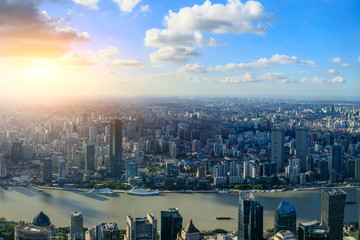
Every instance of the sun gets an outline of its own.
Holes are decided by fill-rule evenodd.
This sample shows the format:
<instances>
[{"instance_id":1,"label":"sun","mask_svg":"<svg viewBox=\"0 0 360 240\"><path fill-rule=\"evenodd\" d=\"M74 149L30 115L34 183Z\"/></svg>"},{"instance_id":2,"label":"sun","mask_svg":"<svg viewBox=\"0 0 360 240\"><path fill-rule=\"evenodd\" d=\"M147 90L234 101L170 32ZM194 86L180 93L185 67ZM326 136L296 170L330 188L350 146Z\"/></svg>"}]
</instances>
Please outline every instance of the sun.
<instances>
[{"instance_id":1,"label":"sun","mask_svg":"<svg viewBox=\"0 0 360 240\"><path fill-rule=\"evenodd\" d=\"M28 76L34 79L35 80L45 80L55 76L56 72L56 68L53 64L41 61L28 67Z\"/></svg>"}]
</instances>

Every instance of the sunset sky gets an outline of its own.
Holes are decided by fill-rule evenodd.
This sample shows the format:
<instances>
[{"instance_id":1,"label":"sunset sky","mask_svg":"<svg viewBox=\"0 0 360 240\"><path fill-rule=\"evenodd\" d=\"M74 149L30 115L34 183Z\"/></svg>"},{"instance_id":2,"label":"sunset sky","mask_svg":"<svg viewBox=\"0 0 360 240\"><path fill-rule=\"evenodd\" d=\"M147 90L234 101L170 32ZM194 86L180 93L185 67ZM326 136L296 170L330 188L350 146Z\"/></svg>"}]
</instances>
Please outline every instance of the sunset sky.
<instances>
[{"instance_id":1,"label":"sunset sky","mask_svg":"<svg viewBox=\"0 0 360 240\"><path fill-rule=\"evenodd\" d=\"M28 0L0 0L0 79L2 94L12 96L37 95L54 96L58 95L91 96L103 95L120 96L154 95L211 96L324 96L340 98L360 97L360 0L262 0L258 1L222 0Z\"/></svg>"}]
</instances>

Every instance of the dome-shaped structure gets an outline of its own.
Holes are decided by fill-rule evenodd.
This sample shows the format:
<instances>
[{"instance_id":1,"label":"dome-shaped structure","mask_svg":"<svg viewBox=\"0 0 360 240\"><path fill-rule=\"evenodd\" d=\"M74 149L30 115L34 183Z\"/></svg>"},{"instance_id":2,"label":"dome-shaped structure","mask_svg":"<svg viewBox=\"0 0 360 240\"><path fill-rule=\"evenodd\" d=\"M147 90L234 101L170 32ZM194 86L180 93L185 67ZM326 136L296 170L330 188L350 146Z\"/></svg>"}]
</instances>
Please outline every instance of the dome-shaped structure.
<instances>
[{"instance_id":1,"label":"dome-shaped structure","mask_svg":"<svg viewBox=\"0 0 360 240\"><path fill-rule=\"evenodd\" d=\"M51 224L49 217L41 211L38 215L34 217L33 221L33 225L44 227L52 225Z\"/></svg>"}]
</instances>

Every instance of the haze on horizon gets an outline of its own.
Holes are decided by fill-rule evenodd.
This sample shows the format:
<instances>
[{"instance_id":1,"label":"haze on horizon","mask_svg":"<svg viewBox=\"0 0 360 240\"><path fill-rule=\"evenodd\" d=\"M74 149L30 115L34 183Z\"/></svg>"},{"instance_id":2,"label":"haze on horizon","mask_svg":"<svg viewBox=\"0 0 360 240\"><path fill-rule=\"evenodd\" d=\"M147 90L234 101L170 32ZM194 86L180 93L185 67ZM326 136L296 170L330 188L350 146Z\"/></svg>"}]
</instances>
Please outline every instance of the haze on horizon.
<instances>
[{"instance_id":1,"label":"haze on horizon","mask_svg":"<svg viewBox=\"0 0 360 240\"><path fill-rule=\"evenodd\" d=\"M261 0L257 1L223 0L156 1L144 0L5 0L0 2L0 74L2 96L43 96L52 97L75 96L79 97L98 96L288 96L309 98L350 99L359 98L360 86L360 3L355 0L344 1L338 0L277 1Z\"/></svg>"}]
</instances>

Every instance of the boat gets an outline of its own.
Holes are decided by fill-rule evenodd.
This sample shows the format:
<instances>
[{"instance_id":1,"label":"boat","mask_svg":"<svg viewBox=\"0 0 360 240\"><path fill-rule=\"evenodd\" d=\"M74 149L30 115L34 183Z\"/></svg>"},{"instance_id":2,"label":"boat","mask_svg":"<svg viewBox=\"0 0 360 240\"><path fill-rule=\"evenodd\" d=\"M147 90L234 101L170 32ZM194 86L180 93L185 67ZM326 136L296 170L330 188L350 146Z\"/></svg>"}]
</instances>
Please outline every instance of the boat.
<instances>
[{"instance_id":1,"label":"boat","mask_svg":"<svg viewBox=\"0 0 360 240\"><path fill-rule=\"evenodd\" d=\"M226 194L230 192L227 190L219 190L218 193L222 194Z\"/></svg>"},{"instance_id":2,"label":"boat","mask_svg":"<svg viewBox=\"0 0 360 240\"><path fill-rule=\"evenodd\" d=\"M216 220L232 220L232 218L230 217L216 217Z\"/></svg>"},{"instance_id":3,"label":"boat","mask_svg":"<svg viewBox=\"0 0 360 240\"><path fill-rule=\"evenodd\" d=\"M98 194L110 194L115 193L108 188L94 188L90 190L89 193Z\"/></svg>"},{"instance_id":4,"label":"boat","mask_svg":"<svg viewBox=\"0 0 360 240\"><path fill-rule=\"evenodd\" d=\"M153 191L146 189L133 189L129 191L124 192L131 195L149 196L150 195L157 195L160 193L157 191Z\"/></svg>"},{"instance_id":5,"label":"boat","mask_svg":"<svg viewBox=\"0 0 360 240\"><path fill-rule=\"evenodd\" d=\"M356 201L347 201L346 204L356 204Z\"/></svg>"}]
</instances>

